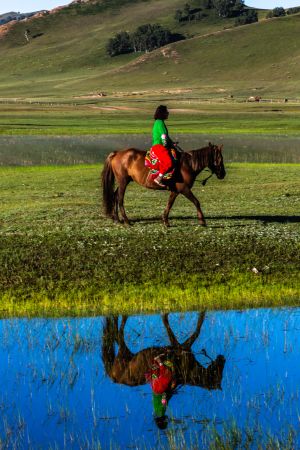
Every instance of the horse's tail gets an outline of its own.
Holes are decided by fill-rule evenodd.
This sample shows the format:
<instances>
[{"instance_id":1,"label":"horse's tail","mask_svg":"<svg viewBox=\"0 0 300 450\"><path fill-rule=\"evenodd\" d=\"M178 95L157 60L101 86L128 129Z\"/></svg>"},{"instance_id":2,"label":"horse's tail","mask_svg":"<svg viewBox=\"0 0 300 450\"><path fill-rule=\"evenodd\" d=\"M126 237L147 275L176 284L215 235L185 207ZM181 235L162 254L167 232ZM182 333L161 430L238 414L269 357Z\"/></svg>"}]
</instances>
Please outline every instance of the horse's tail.
<instances>
[{"instance_id":1,"label":"horse's tail","mask_svg":"<svg viewBox=\"0 0 300 450\"><path fill-rule=\"evenodd\" d=\"M113 171L111 162L117 152L111 152L107 157L105 161L104 166L101 177L102 181L103 204L106 216L112 217L114 207L115 199L114 188L115 180L115 176Z\"/></svg>"}]
</instances>

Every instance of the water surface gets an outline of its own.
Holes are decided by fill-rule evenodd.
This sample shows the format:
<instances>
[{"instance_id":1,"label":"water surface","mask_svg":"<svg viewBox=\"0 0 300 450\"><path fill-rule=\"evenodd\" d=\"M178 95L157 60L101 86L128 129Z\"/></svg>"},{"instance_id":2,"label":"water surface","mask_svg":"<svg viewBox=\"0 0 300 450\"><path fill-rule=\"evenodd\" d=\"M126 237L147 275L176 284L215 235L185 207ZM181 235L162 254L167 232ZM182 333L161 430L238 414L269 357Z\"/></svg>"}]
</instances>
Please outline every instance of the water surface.
<instances>
[{"instance_id":1,"label":"water surface","mask_svg":"<svg viewBox=\"0 0 300 450\"><path fill-rule=\"evenodd\" d=\"M294 309L264 309L260 310L174 314L168 315L134 316L126 318L99 317L46 319L4 319L0 321L0 376L1 382L0 405L0 447L7 448L118 448L169 448L173 442L178 446L207 448L215 433L228 434L228 429L236 428L242 432L242 439L246 440L246 430L250 429L254 438L286 440L288 432L292 429L295 448L300 447L299 426L300 374L300 308ZM144 381L144 371L136 372L131 377L123 371L119 376L116 366L123 363L123 370L135 358L148 357L166 352L176 356L175 363L183 367L184 350L189 359L186 374L170 399L166 411L167 421L165 430L157 428L150 385ZM190 348L179 346L190 338Z\"/></svg>"},{"instance_id":2,"label":"water surface","mask_svg":"<svg viewBox=\"0 0 300 450\"><path fill-rule=\"evenodd\" d=\"M72 164L95 163L103 162L109 152L130 147L135 147L147 150L151 144L151 137L143 134L116 134L114 135L80 136L0 136L0 165L25 165ZM179 141L181 147L186 151L201 148L211 142L219 145L224 144L224 151L226 151L226 162L253 162L276 163L300 163L300 137L268 135L222 135L186 134L184 135L172 135L173 139Z\"/></svg>"}]
</instances>

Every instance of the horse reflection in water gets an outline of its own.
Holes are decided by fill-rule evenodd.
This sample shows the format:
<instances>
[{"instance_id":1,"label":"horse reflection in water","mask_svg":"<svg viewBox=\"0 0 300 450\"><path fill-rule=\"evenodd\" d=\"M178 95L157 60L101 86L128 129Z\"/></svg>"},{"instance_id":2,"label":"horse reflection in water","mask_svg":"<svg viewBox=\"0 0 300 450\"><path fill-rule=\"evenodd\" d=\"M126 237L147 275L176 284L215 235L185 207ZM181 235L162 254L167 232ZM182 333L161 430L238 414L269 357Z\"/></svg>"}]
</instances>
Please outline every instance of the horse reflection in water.
<instances>
[{"instance_id":1,"label":"horse reflection in water","mask_svg":"<svg viewBox=\"0 0 300 450\"><path fill-rule=\"evenodd\" d=\"M205 312L199 313L195 330L183 343L179 343L169 323L168 313L162 316L162 320L168 336L171 345L165 346L155 346L146 348L134 353L129 349L125 341L124 331L127 320L127 316L122 316L121 322L119 327L119 321L117 316L106 317L103 332L103 344L102 353L104 365L107 374L114 382L130 386L137 386L147 383L147 373L153 364L156 358L164 358L169 360L172 364L177 387L183 385L198 386L210 390L217 389L221 389L221 385L223 370L225 363L225 359L221 354L214 360L209 357L204 349L200 352L210 360L209 366L205 367L198 362L192 350L192 346L199 336L205 317ZM156 423L161 428L167 427L166 416L157 418ZM171 388L167 394L169 400L174 392ZM118 352L115 351L115 345L118 345Z\"/></svg>"}]
</instances>

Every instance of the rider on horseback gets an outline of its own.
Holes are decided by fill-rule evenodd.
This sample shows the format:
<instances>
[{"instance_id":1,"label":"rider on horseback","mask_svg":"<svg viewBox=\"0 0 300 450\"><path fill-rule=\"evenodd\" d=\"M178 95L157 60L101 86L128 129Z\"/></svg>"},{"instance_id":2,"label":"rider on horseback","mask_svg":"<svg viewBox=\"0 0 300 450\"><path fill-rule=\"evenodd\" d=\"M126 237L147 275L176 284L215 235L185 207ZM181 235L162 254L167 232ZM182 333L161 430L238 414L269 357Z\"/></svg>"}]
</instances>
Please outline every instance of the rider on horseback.
<instances>
[{"instance_id":1,"label":"rider on horseback","mask_svg":"<svg viewBox=\"0 0 300 450\"><path fill-rule=\"evenodd\" d=\"M171 150L177 145L170 138L168 134L168 130L166 126L164 121L168 119L169 112L166 106L160 105L156 110L154 116L155 121L153 126L152 133L152 141L151 156L154 156L159 162L159 172L157 176L154 180L155 183L164 188L163 180L166 174L168 174L173 168L173 160L171 154Z\"/></svg>"}]
</instances>

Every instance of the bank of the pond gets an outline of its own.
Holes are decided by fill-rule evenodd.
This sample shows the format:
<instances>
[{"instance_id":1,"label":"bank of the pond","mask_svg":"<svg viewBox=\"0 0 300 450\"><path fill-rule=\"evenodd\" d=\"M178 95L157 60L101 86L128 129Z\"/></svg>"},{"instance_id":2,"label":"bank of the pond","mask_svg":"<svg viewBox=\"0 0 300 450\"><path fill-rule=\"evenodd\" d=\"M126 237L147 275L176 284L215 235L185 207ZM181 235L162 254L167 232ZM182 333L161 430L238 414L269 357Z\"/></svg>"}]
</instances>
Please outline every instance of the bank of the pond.
<instances>
[{"instance_id":1,"label":"bank of the pond","mask_svg":"<svg viewBox=\"0 0 300 450\"><path fill-rule=\"evenodd\" d=\"M289 306L300 306L300 286L298 274L290 271L289 276L276 274L277 275L256 274L250 271L249 273L236 273L228 274L227 277L219 276L205 278L195 276L172 283L154 283L136 284L129 283L108 286L102 290L96 285L84 283L80 286L71 286L67 289L57 287L41 290L24 289L10 290L1 294L0 299L1 304L0 317L31 317L42 316L59 317L64 315L75 316L115 314L127 314L199 310L199 309L218 310Z\"/></svg>"},{"instance_id":2,"label":"bank of the pond","mask_svg":"<svg viewBox=\"0 0 300 450\"><path fill-rule=\"evenodd\" d=\"M198 308L237 308L267 306L299 305L299 241L298 226L290 219L291 223L262 225L249 223L243 219L234 225L225 220L226 226L219 226L217 220L211 227L184 226L165 231L161 225L148 226L137 224L131 228L111 226L95 233L83 235L80 231L56 232L40 234L9 232L0 239L0 258L1 270L0 277L2 313L13 311L17 314L34 311L52 314L58 311L74 313L85 310L99 313L144 312L167 310L184 310Z\"/></svg>"}]
</instances>

